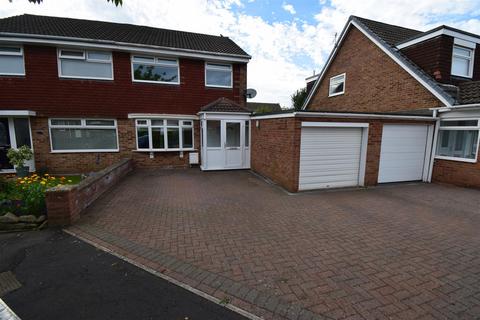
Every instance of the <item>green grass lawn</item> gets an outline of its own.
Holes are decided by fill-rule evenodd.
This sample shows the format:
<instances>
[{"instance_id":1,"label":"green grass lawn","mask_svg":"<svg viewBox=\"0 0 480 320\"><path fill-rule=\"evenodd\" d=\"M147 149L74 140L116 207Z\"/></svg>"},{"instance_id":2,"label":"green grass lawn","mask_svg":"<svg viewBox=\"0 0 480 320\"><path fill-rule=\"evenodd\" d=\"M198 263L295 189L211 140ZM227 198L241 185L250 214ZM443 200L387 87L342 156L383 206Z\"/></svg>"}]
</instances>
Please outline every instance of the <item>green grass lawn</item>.
<instances>
[{"instance_id":1,"label":"green grass lawn","mask_svg":"<svg viewBox=\"0 0 480 320\"><path fill-rule=\"evenodd\" d=\"M82 180L82 176L80 175L63 175L59 176L55 175L55 178L60 179L61 177L65 177L65 181L64 184L73 185L77 184Z\"/></svg>"}]
</instances>

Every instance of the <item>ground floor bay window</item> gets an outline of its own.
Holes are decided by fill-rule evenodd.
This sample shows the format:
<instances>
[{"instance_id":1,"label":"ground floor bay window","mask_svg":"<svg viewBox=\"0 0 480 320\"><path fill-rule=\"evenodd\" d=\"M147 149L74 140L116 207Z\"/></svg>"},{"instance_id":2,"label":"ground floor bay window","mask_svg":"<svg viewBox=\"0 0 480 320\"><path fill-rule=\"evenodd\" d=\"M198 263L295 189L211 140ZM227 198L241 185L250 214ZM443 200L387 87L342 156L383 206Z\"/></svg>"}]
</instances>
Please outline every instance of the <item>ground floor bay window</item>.
<instances>
[{"instance_id":1,"label":"ground floor bay window","mask_svg":"<svg viewBox=\"0 0 480 320\"><path fill-rule=\"evenodd\" d=\"M14 172L14 168L10 163L7 157L7 151L11 148L18 148L25 145L32 148L32 143L30 126L30 122L27 116L20 117L16 116L4 116L0 115L0 172ZM25 164L30 167L30 170L34 170L34 162L32 159ZM19 112L11 112L14 113L21 113Z\"/></svg>"},{"instance_id":2,"label":"ground floor bay window","mask_svg":"<svg viewBox=\"0 0 480 320\"><path fill-rule=\"evenodd\" d=\"M468 162L476 162L477 160L479 140L479 132L480 128L478 119L473 120L448 120L440 121L436 158L440 159L453 160Z\"/></svg>"},{"instance_id":3,"label":"ground floor bay window","mask_svg":"<svg viewBox=\"0 0 480 320\"><path fill-rule=\"evenodd\" d=\"M136 119L136 129L137 151L189 151L194 150L194 129L193 120L171 119Z\"/></svg>"}]
</instances>

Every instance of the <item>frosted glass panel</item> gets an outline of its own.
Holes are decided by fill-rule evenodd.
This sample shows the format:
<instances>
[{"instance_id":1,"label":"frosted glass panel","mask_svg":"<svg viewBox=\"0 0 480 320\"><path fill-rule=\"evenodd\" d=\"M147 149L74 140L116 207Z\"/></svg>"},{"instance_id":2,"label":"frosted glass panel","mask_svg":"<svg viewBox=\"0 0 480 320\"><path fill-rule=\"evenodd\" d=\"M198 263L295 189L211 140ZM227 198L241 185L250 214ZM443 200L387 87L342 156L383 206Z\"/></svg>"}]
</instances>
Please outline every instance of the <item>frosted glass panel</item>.
<instances>
[{"instance_id":1,"label":"frosted glass panel","mask_svg":"<svg viewBox=\"0 0 480 320\"><path fill-rule=\"evenodd\" d=\"M216 121L209 120L208 122L207 120L207 147L221 147L221 123L222 122L214 120Z\"/></svg>"},{"instance_id":2,"label":"frosted glass panel","mask_svg":"<svg viewBox=\"0 0 480 320\"><path fill-rule=\"evenodd\" d=\"M99 78L112 79L112 67L111 63L98 63L90 62L82 60L74 60L60 59L61 67L61 72L62 76L77 77L95 78Z\"/></svg>"},{"instance_id":3,"label":"frosted glass panel","mask_svg":"<svg viewBox=\"0 0 480 320\"><path fill-rule=\"evenodd\" d=\"M226 146L229 147L240 147L240 123L228 123L227 121L226 126Z\"/></svg>"},{"instance_id":4,"label":"frosted glass panel","mask_svg":"<svg viewBox=\"0 0 480 320\"><path fill-rule=\"evenodd\" d=\"M89 150L102 149L113 150L117 149L117 143L116 130L104 129L51 129L53 150Z\"/></svg>"},{"instance_id":5,"label":"frosted glass panel","mask_svg":"<svg viewBox=\"0 0 480 320\"><path fill-rule=\"evenodd\" d=\"M0 74L23 74L25 73L23 60L23 56L12 56L0 55Z\"/></svg>"}]
</instances>

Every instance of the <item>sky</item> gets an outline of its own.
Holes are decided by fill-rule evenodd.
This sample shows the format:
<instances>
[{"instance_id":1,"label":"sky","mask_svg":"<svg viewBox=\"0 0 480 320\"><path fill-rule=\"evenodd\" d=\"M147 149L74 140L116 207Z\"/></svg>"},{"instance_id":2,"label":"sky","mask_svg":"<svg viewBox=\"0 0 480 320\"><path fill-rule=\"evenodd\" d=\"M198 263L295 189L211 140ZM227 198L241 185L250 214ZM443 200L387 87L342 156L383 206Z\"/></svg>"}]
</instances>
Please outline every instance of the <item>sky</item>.
<instances>
[{"instance_id":1,"label":"sky","mask_svg":"<svg viewBox=\"0 0 480 320\"><path fill-rule=\"evenodd\" d=\"M280 103L284 107L291 107L291 94L305 86L305 78L321 70L332 49L337 34L341 32L350 15L354 15L424 31L443 24L480 34L480 0L391 0L387 1L371 0L207 0L123 0L123 6L116 7L105 0L43 0L42 4L32 4L25 0L3 0L0 4L0 18L25 13L130 23L172 29L228 36L253 57L248 65L248 87L256 89L258 93L256 98L251 101Z\"/></svg>"}]
</instances>

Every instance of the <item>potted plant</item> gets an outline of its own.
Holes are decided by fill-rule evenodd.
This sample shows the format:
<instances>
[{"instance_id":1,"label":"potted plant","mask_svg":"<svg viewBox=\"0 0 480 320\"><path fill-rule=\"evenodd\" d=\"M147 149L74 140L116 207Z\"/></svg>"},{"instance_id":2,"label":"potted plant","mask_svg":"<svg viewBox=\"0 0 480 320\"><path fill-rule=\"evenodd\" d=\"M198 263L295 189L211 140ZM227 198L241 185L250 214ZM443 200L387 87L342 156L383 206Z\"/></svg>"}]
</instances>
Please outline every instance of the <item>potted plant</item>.
<instances>
[{"instance_id":1,"label":"potted plant","mask_svg":"<svg viewBox=\"0 0 480 320\"><path fill-rule=\"evenodd\" d=\"M17 149L11 148L8 150L7 155L11 164L15 166L16 172L18 177L26 177L29 172L29 166L25 166L25 162L33 159L33 152L28 146L24 145Z\"/></svg>"}]
</instances>

